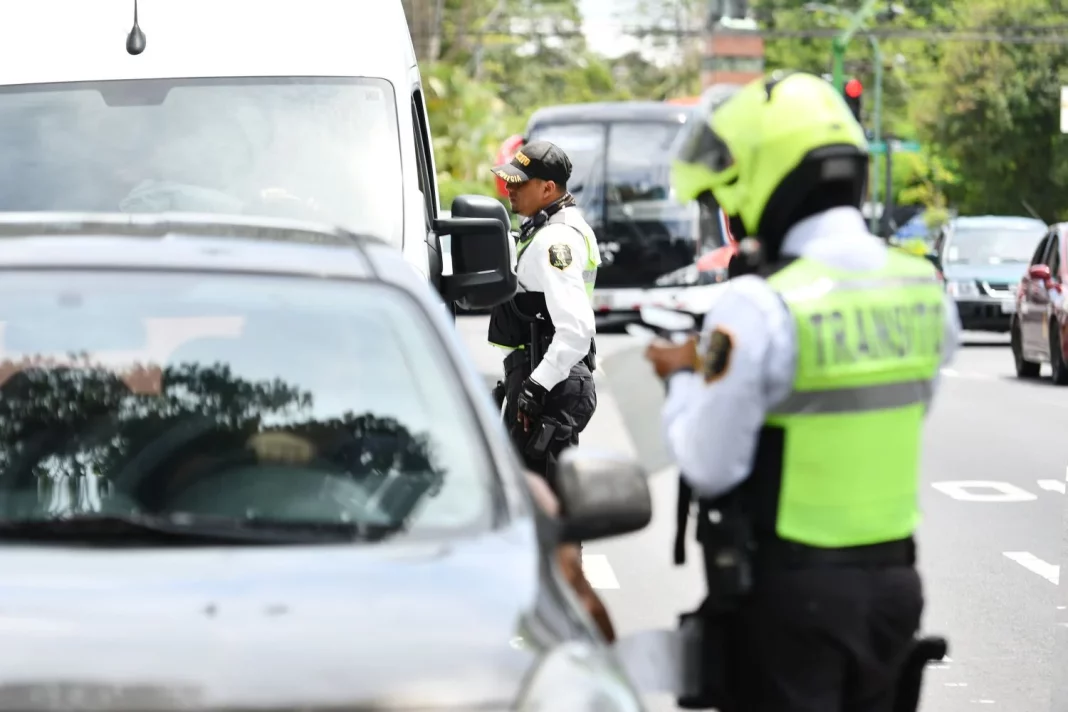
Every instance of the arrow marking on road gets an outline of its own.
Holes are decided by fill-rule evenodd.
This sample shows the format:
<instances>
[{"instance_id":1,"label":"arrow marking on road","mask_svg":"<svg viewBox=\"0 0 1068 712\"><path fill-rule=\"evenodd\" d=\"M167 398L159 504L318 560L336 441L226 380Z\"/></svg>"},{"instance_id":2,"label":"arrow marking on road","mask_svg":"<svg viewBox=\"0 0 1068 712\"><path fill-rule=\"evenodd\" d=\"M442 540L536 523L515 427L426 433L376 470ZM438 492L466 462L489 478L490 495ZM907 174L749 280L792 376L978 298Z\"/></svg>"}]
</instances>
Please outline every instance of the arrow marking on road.
<instances>
[{"instance_id":1,"label":"arrow marking on road","mask_svg":"<svg viewBox=\"0 0 1068 712\"><path fill-rule=\"evenodd\" d=\"M1044 490L1058 492L1062 494L1066 494L1066 484L1067 483L1055 480L1038 480L1038 486Z\"/></svg>"},{"instance_id":2,"label":"arrow marking on road","mask_svg":"<svg viewBox=\"0 0 1068 712\"><path fill-rule=\"evenodd\" d=\"M1034 573L1039 575L1051 582L1055 584L1059 584L1059 565L1051 564L1028 552L1003 552L1004 556L1018 563Z\"/></svg>"}]
</instances>

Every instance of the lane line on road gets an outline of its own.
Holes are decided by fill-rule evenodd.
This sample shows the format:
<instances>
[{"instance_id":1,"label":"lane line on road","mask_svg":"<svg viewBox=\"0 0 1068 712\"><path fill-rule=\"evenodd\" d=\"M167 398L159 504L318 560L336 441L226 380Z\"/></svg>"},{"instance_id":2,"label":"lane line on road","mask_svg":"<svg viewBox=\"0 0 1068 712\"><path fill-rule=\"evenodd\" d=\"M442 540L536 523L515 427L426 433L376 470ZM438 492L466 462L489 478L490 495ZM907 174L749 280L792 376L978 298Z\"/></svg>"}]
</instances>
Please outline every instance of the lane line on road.
<instances>
[{"instance_id":1,"label":"lane line on road","mask_svg":"<svg viewBox=\"0 0 1068 712\"><path fill-rule=\"evenodd\" d=\"M583 554L582 559L583 571L592 588L596 590L613 590L621 588L606 555L600 554Z\"/></svg>"},{"instance_id":2,"label":"lane line on road","mask_svg":"<svg viewBox=\"0 0 1068 712\"><path fill-rule=\"evenodd\" d=\"M1058 492L1062 494L1066 494L1066 483L1058 480L1038 480L1037 482L1039 487L1044 490Z\"/></svg>"},{"instance_id":3,"label":"lane line on road","mask_svg":"<svg viewBox=\"0 0 1068 712\"><path fill-rule=\"evenodd\" d=\"M940 371L942 375L953 378L958 378L974 380L998 380L998 376L992 374L977 372L961 372L951 368L942 368Z\"/></svg>"},{"instance_id":4,"label":"lane line on road","mask_svg":"<svg viewBox=\"0 0 1068 712\"><path fill-rule=\"evenodd\" d=\"M1059 585L1059 572L1060 566L1055 564L1051 564L1028 552L1003 552L1003 555L1021 565L1025 568L1041 576L1056 585Z\"/></svg>"}]
</instances>

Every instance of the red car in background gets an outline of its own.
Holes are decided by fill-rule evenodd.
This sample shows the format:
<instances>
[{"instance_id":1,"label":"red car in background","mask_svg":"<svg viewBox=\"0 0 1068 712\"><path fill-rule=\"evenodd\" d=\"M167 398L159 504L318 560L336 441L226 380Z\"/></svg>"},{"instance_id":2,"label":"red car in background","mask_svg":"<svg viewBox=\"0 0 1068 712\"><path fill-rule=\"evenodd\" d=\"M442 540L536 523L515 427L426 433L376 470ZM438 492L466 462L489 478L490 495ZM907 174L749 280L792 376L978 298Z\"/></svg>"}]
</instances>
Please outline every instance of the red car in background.
<instances>
[{"instance_id":1,"label":"red car in background","mask_svg":"<svg viewBox=\"0 0 1068 712\"><path fill-rule=\"evenodd\" d=\"M1051 225L1035 249L1030 262L1017 287L1015 298L1016 308L1010 325L1011 343L1017 377L1023 378L1038 378L1042 363L1050 363L1053 384L1068 385L1068 366L1065 355L1068 350L1068 310L1065 303L1065 285L1068 278L1068 222Z\"/></svg>"}]
</instances>

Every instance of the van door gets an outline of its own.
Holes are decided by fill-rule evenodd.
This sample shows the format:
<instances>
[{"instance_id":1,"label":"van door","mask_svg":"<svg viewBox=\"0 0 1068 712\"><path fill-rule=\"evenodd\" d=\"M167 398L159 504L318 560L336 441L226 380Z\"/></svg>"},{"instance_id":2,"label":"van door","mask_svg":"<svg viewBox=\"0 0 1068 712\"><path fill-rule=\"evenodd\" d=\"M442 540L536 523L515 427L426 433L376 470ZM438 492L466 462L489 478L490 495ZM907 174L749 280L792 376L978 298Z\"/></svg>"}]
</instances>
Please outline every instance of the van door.
<instances>
[{"instance_id":1,"label":"van door","mask_svg":"<svg viewBox=\"0 0 1068 712\"><path fill-rule=\"evenodd\" d=\"M423 239L427 253L428 275L433 286L440 292L442 272L451 272L451 264L446 270L446 259L438 237L433 231L433 223L439 212L436 178L430 132L421 83L417 81L412 84L409 100L409 110L411 114L417 171L417 184L422 197L423 209ZM418 80L417 69L415 73Z\"/></svg>"}]
</instances>

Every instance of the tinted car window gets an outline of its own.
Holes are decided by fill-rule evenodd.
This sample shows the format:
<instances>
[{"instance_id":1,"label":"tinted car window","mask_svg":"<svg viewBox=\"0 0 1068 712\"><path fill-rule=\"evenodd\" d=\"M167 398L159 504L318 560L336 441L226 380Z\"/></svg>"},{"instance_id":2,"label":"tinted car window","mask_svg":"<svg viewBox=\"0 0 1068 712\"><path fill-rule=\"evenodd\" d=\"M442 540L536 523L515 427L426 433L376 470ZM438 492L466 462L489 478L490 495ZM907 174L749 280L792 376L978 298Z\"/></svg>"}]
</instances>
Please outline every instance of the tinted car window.
<instances>
[{"instance_id":1,"label":"tinted car window","mask_svg":"<svg viewBox=\"0 0 1068 712\"><path fill-rule=\"evenodd\" d=\"M628 204L668 200L671 191L670 180L670 152L673 143L683 124L676 122L642 122L630 123L618 122L610 125L607 179L610 188L614 193L613 202Z\"/></svg>"},{"instance_id":2,"label":"tinted car window","mask_svg":"<svg viewBox=\"0 0 1068 712\"><path fill-rule=\"evenodd\" d=\"M161 79L0 87L0 146L5 160L0 165L0 210L34 210L155 212L170 211L291 217L326 222L400 241L402 226L401 166L394 92L388 82L375 79L256 78L250 79Z\"/></svg>"},{"instance_id":3,"label":"tinted car window","mask_svg":"<svg viewBox=\"0 0 1068 712\"><path fill-rule=\"evenodd\" d=\"M404 295L382 285L292 278L184 274L32 273L8 273L0 283L0 518L51 518L89 511L124 514L193 514L234 518L255 517L314 522L359 522L425 532L482 526L489 523L493 476L476 421L424 313Z\"/></svg>"},{"instance_id":4,"label":"tinted car window","mask_svg":"<svg viewBox=\"0 0 1068 712\"><path fill-rule=\"evenodd\" d=\"M576 123L572 124L543 124L532 127L528 134L528 140L543 140L551 142L562 148L572 162L572 174L568 185L589 224L596 230L601 220L600 208L604 187L605 125L598 123Z\"/></svg>"}]
</instances>

